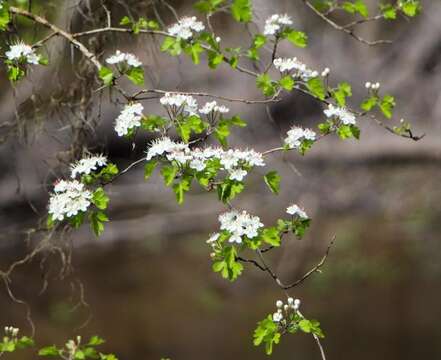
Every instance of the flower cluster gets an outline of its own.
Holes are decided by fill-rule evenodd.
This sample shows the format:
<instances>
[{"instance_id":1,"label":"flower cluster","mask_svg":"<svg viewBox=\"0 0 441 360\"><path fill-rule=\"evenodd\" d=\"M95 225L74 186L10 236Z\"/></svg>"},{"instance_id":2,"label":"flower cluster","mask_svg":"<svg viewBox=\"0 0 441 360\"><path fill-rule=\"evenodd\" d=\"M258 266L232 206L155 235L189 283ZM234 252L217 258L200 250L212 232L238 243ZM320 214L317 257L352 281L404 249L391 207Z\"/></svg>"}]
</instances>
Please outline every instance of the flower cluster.
<instances>
[{"instance_id":1,"label":"flower cluster","mask_svg":"<svg viewBox=\"0 0 441 360\"><path fill-rule=\"evenodd\" d=\"M87 175L96 170L100 167L107 165L107 158L102 155L97 156L90 156L82 159L71 165L71 178L74 179L79 175L83 175L83 174Z\"/></svg>"},{"instance_id":2,"label":"flower cluster","mask_svg":"<svg viewBox=\"0 0 441 360\"><path fill-rule=\"evenodd\" d=\"M332 119L332 118L340 120L344 125L354 125L356 124L356 120L354 115L346 109L345 108L337 107L332 104L329 104L327 109L324 110L324 115L325 113L326 117Z\"/></svg>"},{"instance_id":3,"label":"flower cluster","mask_svg":"<svg viewBox=\"0 0 441 360\"><path fill-rule=\"evenodd\" d=\"M197 17L184 17L177 22L168 29L168 33L173 36L175 36L182 39L187 40L193 37L193 32L197 33L202 31L206 28L201 21L197 21Z\"/></svg>"},{"instance_id":4,"label":"flower cluster","mask_svg":"<svg viewBox=\"0 0 441 360\"><path fill-rule=\"evenodd\" d=\"M316 77L319 75L317 71L314 71L308 68L305 64L301 62L295 57L293 58L276 58L273 63L276 68L281 72L293 72L292 75L295 78L299 78L305 81L307 81L312 78Z\"/></svg>"},{"instance_id":5,"label":"flower cluster","mask_svg":"<svg viewBox=\"0 0 441 360\"><path fill-rule=\"evenodd\" d=\"M214 113L222 113L220 114L228 113L230 109L222 105L217 105L217 102L215 101L211 101L213 102L207 102L203 107L199 109L199 112L202 114L206 114L206 115Z\"/></svg>"},{"instance_id":6,"label":"flower cluster","mask_svg":"<svg viewBox=\"0 0 441 360\"><path fill-rule=\"evenodd\" d=\"M241 244L244 236L245 236L249 239L252 239L258 236L258 230L264 226L260 221L259 217L250 215L245 211L240 212L233 210L228 212L224 213L219 216L220 228L222 230L228 231L230 233L229 242ZM217 239L218 235L214 234L208 241L216 241L212 239Z\"/></svg>"},{"instance_id":7,"label":"flower cluster","mask_svg":"<svg viewBox=\"0 0 441 360\"><path fill-rule=\"evenodd\" d=\"M287 208L286 211L288 214L294 216L292 217L297 217L302 220L306 220L310 218L309 217L304 210L297 205L295 204L293 204Z\"/></svg>"},{"instance_id":8,"label":"flower cluster","mask_svg":"<svg viewBox=\"0 0 441 360\"><path fill-rule=\"evenodd\" d=\"M214 148L210 147L203 149L198 148L191 150L187 144L176 142L167 137L163 137L153 141L147 152L146 160L149 161L157 156L163 156L170 161L175 161L184 166L188 165L191 168L197 171L202 171L207 167L207 162L213 159L218 159L223 169L229 172L229 178L233 180L242 181L248 172L243 168L265 165L262 154L250 149L246 150L230 149L225 151L221 148Z\"/></svg>"},{"instance_id":9,"label":"flower cluster","mask_svg":"<svg viewBox=\"0 0 441 360\"><path fill-rule=\"evenodd\" d=\"M49 202L49 214L51 214L53 220L57 220L61 221L65 218L68 218L76 215L80 212L85 212L90 205L91 204L92 194L89 190L87 190L83 184L76 180L70 181L61 180L54 185L54 192L51 196Z\"/></svg>"},{"instance_id":10,"label":"flower cluster","mask_svg":"<svg viewBox=\"0 0 441 360\"><path fill-rule=\"evenodd\" d=\"M310 129L302 129L304 128L294 126L287 132L287 136L284 141L287 146L292 149L294 149L299 148L302 144L302 142L306 140L311 141L315 141L316 139L316 133Z\"/></svg>"},{"instance_id":11,"label":"flower cluster","mask_svg":"<svg viewBox=\"0 0 441 360\"><path fill-rule=\"evenodd\" d=\"M266 20L264 30L264 35L276 35L283 31L284 28L293 24L293 23L290 17L286 14L282 15L276 14L274 14Z\"/></svg>"},{"instance_id":12,"label":"flower cluster","mask_svg":"<svg viewBox=\"0 0 441 360\"><path fill-rule=\"evenodd\" d=\"M11 326L8 326L4 327L5 336L11 336L12 338L16 338L18 336L19 330L20 329ZM1 5L0 7L1 9Z\"/></svg>"},{"instance_id":13,"label":"flower cluster","mask_svg":"<svg viewBox=\"0 0 441 360\"><path fill-rule=\"evenodd\" d=\"M41 59L40 55L36 54L32 47L22 42L18 43L10 46L9 50L5 54L8 60L15 62L31 64L35 65L39 64Z\"/></svg>"},{"instance_id":14,"label":"flower cluster","mask_svg":"<svg viewBox=\"0 0 441 360\"><path fill-rule=\"evenodd\" d=\"M367 82L365 84L366 89L379 90L380 86L380 83L378 82L375 83Z\"/></svg>"},{"instance_id":15,"label":"flower cluster","mask_svg":"<svg viewBox=\"0 0 441 360\"><path fill-rule=\"evenodd\" d=\"M117 50L115 54L111 56L106 59L106 63L110 64L111 65L120 64L122 63L127 65L130 67L138 67L142 66L142 62L134 55L129 53L124 53L119 50Z\"/></svg>"},{"instance_id":16,"label":"flower cluster","mask_svg":"<svg viewBox=\"0 0 441 360\"><path fill-rule=\"evenodd\" d=\"M294 299L290 296L287 301L287 304L284 304L283 301L279 300L276 303L277 310L273 315L273 321L277 323L280 323L284 318L288 318L292 311L296 312L299 310L301 302L299 299Z\"/></svg>"},{"instance_id":17,"label":"flower cluster","mask_svg":"<svg viewBox=\"0 0 441 360\"><path fill-rule=\"evenodd\" d=\"M162 97L160 99L160 103L164 106L168 107L176 115L182 111L189 115L193 115L197 113L198 105L196 99L191 96L183 94L177 93L167 93Z\"/></svg>"},{"instance_id":18,"label":"flower cluster","mask_svg":"<svg viewBox=\"0 0 441 360\"><path fill-rule=\"evenodd\" d=\"M118 117L117 117L115 125L115 129L119 136L123 136L128 134L129 130L133 129L140 126L143 115L142 113L144 109L142 103L134 103L126 105Z\"/></svg>"}]
</instances>

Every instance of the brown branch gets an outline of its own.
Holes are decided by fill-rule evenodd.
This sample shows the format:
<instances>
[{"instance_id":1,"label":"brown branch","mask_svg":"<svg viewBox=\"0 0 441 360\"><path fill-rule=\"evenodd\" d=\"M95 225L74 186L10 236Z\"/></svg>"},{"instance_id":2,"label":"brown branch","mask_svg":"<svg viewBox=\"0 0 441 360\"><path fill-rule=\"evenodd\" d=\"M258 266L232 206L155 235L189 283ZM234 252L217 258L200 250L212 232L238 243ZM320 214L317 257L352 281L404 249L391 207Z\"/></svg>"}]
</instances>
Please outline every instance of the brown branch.
<instances>
[{"instance_id":1,"label":"brown branch","mask_svg":"<svg viewBox=\"0 0 441 360\"><path fill-rule=\"evenodd\" d=\"M393 42L389 40L383 40L369 41L355 34L353 30L347 26L351 24L346 25L346 26L342 26L338 24L332 20L315 8L313 4L312 4L307 0L302 0L304 4L308 7L318 16L336 30L341 31L349 35L358 41L367 45L372 46L383 44L389 44Z\"/></svg>"}]
</instances>

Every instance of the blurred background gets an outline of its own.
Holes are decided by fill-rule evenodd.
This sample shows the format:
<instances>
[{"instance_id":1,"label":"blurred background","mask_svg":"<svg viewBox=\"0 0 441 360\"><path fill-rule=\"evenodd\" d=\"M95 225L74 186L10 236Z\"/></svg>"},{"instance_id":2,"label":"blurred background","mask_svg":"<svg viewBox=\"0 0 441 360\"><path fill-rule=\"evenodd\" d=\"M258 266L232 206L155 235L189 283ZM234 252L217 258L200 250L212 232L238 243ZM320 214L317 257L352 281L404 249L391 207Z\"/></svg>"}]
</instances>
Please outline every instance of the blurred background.
<instances>
[{"instance_id":1,"label":"blurred background","mask_svg":"<svg viewBox=\"0 0 441 360\"><path fill-rule=\"evenodd\" d=\"M365 81L381 82L383 91L397 96L396 125L402 116L413 124L416 134L427 134L419 143L394 136L367 119L358 120L362 130L361 141L343 141L331 136L318 143L304 158L295 153L275 154L267 160L268 167L247 177L247 190L234 200L234 205L261 217L265 224L272 224L292 201L303 206L314 221L304 240L289 239L268 258L284 282L296 280L319 261L334 234L337 239L323 270L290 293L301 300L304 315L319 319L326 334L323 344L329 359L390 359L441 358L441 241L441 22L441 2L423 1L424 12L416 19L369 23L356 29L366 39L392 39L394 44L369 47L326 25L298 0L255 0L254 7L256 22L248 28L256 32L269 14L289 12L296 26L309 35L309 48L297 50L286 44L280 48L280 56L295 56L316 69L331 68L331 82L349 81L353 86L352 105L357 106L365 92ZM110 221L103 236L96 240L86 225L63 242L72 271L63 271L63 257L56 249L15 270L10 286L16 297L29 303L39 344L62 344L75 334L89 335L98 334L108 340L103 349L118 355L120 359L229 359L265 359L263 349L252 346L252 334L257 322L274 310L276 300L284 296L266 274L247 266L243 275L232 285L212 272L206 237L218 228L217 215L224 210L213 195L194 189L181 207L176 204L173 192L156 175L144 183L142 166L110 185ZM122 106L116 94L98 93L92 70L76 51L57 38L42 49L49 55L51 66L35 69L27 79L12 87L7 80L4 65L0 70L0 229L0 269L4 270L13 262L24 257L42 239L37 233L28 239L24 230L33 227L45 215L51 181L67 173L66 164L87 146L92 152L102 151L121 168L141 157L150 139L138 134L134 142L117 137L112 125ZM135 37L108 35L82 39L86 45L104 57L118 49L133 52L145 63L146 86L171 90L204 91L232 97L260 98L253 79L222 65L214 72L203 65L195 67L185 58L175 59L159 53L160 40L144 35ZM231 137L231 146L249 146L262 151L279 145L287 129L295 124L314 128L323 118L321 104L295 92L267 110L263 105L225 104L249 123L246 128L236 130ZM101 1L46 0L32 2L33 10L72 32L104 25L106 17ZM174 18L162 1L113 1L105 2L115 25L124 15L157 17L168 26ZM312 337L299 334L283 337L272 358L276 359L321 359ZM0 324L19 326L27 334L26 306L12 301L3 285L0 289ZM234 23L226 13L211 19L225 46L238 46L248 43L247 29ZM15 25L17 33L1 37L1 47L21 36L30 44L47 35L46 31L21 18ZM275 197L267 189L261 176L270 168L282 174L282 193ZM169 1L180 15L192 13L191 1ZM142 102L147 113L161 113L156 100ZM10 359L32 359L36 356L22 351ZM335 19L344 23L350 18L338 15ZM377 1L369 2L373 12Z\"/></svg>"}]
</instances>

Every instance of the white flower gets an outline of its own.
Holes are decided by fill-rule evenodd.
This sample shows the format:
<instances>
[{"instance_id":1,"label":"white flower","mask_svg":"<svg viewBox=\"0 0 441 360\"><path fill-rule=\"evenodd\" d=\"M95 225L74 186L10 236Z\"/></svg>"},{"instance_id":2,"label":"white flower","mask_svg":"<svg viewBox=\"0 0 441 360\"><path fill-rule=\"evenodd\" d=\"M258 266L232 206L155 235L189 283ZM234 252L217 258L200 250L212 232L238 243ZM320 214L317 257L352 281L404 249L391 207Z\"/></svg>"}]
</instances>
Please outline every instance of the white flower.
<instances>
[{"instance_id":1,"label":"white flower","mask_svg":"<svg viewBox=\"0 0 441 360\"><path fill-rule=\"evenodd\" d=\"M160 156L170 151L175 145L175 144L171 139L167 137L163 137L163 138L156 139L152 142L150 147L147 152L147 158L146 156L147 161L151 160L152 158L156 156Z\"/></svg>"},{"instance_id":2,"label":"white flower","mask_svg":"<svg viewBox=\"0 0 441 360\"><path fill-rule=\"evenodd\" d=\"M301 302L299 299L295 299L294 302L293 307L295 311L296 309L296 311L300 308Z\"/></svg>"},{"instance_id":3,"label":"white flower","mask_svg":"<svg viewBox=\"0 0 441 360\"><path fill-rule=\"evenodd\" d=\"M206 242L206 243L211 244L215 243L218 239L219 239L220 235L219 233L214 233L212 234L211 234L209 239Z\"/></svg>"},{"instance_id":4,"label":"white flower","mask_svg":"<svg viewBox=\"0 0 441 360\"><path fill-rule=\"evenodd\" d=\"M220 229L225 230L231 233L229 241L230 242L242 243L242 236L246 236L251 239L257 236L259 228L263 227L263 225L260 221L259 217L250 215L244 211L240 213L233 209L232 211L224 213L219 216L219 221L221 224Z\"/></svg>"},{"instance_id":5,"label":"white flower","mask_svg":"<svg viewBox=\"0 0 441 360\"><path fill-rule=\"evenodd\" d=\"M291 149L297 148L301 145L302 141L307 140L315 141L316 139L316 133L310 129L305 129L298 127L293 126L287 133L287 136L284 141L286 145L288 145Z\"/></svg>"},{"instance_id":6,"label":"white flower","mask_svg":"<svg viewBox=\"0 0 441 360\"><path fill-rule=\"evenodd\" d=\"M281 72L289 72L293 71L293 78L300 78L305 81L318 76L318 72L310 69L303 63L299 61L296 57L292 58L276 58L273 63L276 68Z\"/></svg>"},{"instance_id":7,"label":"white flower","mask_svg":"<svg viewBox=\"0 0 441 360\"><path fill-rule=\"evenodd\" d=\"M142 64L136 56L130 53L124 53L119 50L117 50L115 54L111 56L106 59L106 63L111 64L109 65L119 64L124 62L129 66L134 67L138 67L142 66Z\"/></svg>"},{"instance_id":8,"label":"white flower","mask_svg":"<svg viewBox=\"0 0 441 360\"><path fill-rule=\"evenodd\" d=\"M277 312L273 314L273 321L276 322L280 322L283 318L283 314L279 312Z\"/></svg>"},{"instance_id":9,"label":"white flower","mask_svg":"<svg viewBox=\"0 0 441 360\"><path fill-rule=\"evenodd\" d=\"M242 181L247 174L247 171L246 171L242 169L235 169L230 172L229 178L232 180Z\"/></svg>"},{"instance_id":10,"label":"white flower","mask_svg":"<svg viewBox=\"0 0 441 360\"><path fill-rule=\"evenodd\" d=\"M277 300L276 303L276 307L278 308L282 308L283 306L283 302L281 300Z\"/></svg>"},{"instance_id":11,"label":"white flower","mask_svg":"<svg viewBox=\"0 0 441 360\"><path fill-rule=\"evenodd\" d=\"M282 28L293 24L292 20L291 19L288 15L284 14L284 15L275 14L266 19L264 30L264 35L275 35L284 29Z\"/></svg>"},{"instance_id":12,"label":"white flower","mask_svg":"<svg viewBox=\"0 0 441 360\"><path fill-rule=\"evenodd\" d=\"M39 64L40 59L40 55L36 54L32 47L22 42L18 43L10 46L9 50L5 54L8 59L12 61L19 61L17 62L25 61L26 63L35 65Z\"/></svg>"},{"instance_id":13,"label":"white flower","mask_svg":"<svg viewBox=\"0 0 441 360\"><path fill-rule=\"evenodd\" d=\"M144 109L142 104L138 103L134 103L126 105L116 120L115 129L119 136L123 136L128 134L129 130L130 130L141 125L142 113Z\"/></svg>"},{"instance_id":14,"label":"white flower","mask_svg":"<svg viewBox=\"0 0 441 360\"><path fill-rule=\"evenodd\" d=\"M196 17L184 17L170 27L169 26L168 32L170 35L187 40L193 37L193 32L199 32L204 31L205 27L202 22L198 21Z\"/></svg>"},{"instance_id":15,"label":"white flower","mask_svg":"<svg viewBox=\"0 0 441 360\"><path fill-rule=\"evenodd\" d=\"M99 167L104 166L107 164L107 159L105 156L99 155L101 156L93 156L84 158L71 165L71 178L75 178L77 175L88 174L95 170Z\"/></svg>"},{"instance_id":16,"label":"white flower","mask_svg":"<svg viewBox=\"0 0 441 360\"><path fill-rule=\"evenodd\" d=\"M230 110L226 107L222 105L223 106L218 106L216 101L211 101L213 102L208 102L200 109L199 110L200 113L205 114L209 114L213 112L224 113L228 113L229 111Z\"/></svg>"},{"instance_id":17,"label":"white flower","mask_svg":"<svg viewBox=\"0 0 441 360\"><path fill-rule=\"evenodd\" d=\"M330 70L329 68L325 68L322 72L321 75L322 77L326 77L330 74Z\"/></svg>"},{"instance_id":18,"label":"white flower","mask_svg":"<svg viewBox=\"0 0 441 360\"><path fill-rule=\"evenodd\" d=\"M294 204L290 206L286 209L286 211L287 213L293 216L296 216L302 219L309 219L309 218L305 211L295 204Z\"/></svg>"},{"instance_id":19,"label":"white flower","mask_svg":"<svg viewBox=\"0 0 441 360\"><path fill-rule=\"evenodd\" d=\"M195 115L197 111L198 105L196 100L191 96L186 95L177 93L167 93L162 97L160 98L160 102L163 106L167 106L172 108L176 112L184 111L190 115Z\"/></svg>"},{"instance_id":20,"label":"white flower","mask_svg":"<svg viewBox=\"0 0 441 360\"><path fill-rule=\"evenodd\" d=\"M85 212L91 203L92 194L89 190L85 189L84 185L76 180L70 181L62 180L55 184L54 191L49 200L49 212L54 220L62 221L65 217L71 217L77 215L80 211Z\"/></svg>"},{"instance_id":21,"label":"white flower","mask_svg":"<svg viewBox=\"0 0 441 360\"><path fill-rule=\"evenodd\" d=\"M324 110L324 114L329 118L336 118L340 120L343 124L348 125L354 125L356 124L356 120L354 115L350 112L344 108L338 107L333 106L335 105L329 104L327 109Z\"/></svg>"}]
</instances>

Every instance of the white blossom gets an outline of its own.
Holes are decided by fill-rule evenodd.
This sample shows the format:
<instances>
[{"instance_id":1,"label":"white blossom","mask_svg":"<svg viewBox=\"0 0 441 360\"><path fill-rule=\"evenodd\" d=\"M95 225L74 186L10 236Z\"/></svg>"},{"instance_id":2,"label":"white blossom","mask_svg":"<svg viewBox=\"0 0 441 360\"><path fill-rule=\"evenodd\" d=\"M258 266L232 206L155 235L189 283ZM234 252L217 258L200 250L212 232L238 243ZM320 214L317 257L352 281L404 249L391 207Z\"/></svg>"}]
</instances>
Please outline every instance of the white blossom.
<instances>
[{"instance_id":1,"label":"white blossom","mask_svg":"<svg viewBox=\"0 0 441 360\"><path fill-rule=\"evenodd\" d=\"M279 300L277 300L276 303L276 307L278 308L282 308L283 306L283 301Z\"/></svg>"},{"instance_id":2,"label":"white blossom","mask_svg":"<svg viewBox=\"0 0 441 360\"><path fill-rule=\"evenodd\" d=\"M235 169L230 172L229 178L232 180L242 181L247 174L247 171L242 169Z\"/></svg>"},{"instance_id":3,"label":"white blossom","mask_svg":"<svg viewBox=\"0 0 441 360\"><path fill-rule=\"evenodd\" d=\"M206 243L211 244L215 243L218 239L219 239L220 235L219 233L214 233L212 234L211 234L209 238L206 242Z\"/></svg>"},{"instance_id":4,"label":"white blossom","mask_svg":"<svg viewBox=\"0 0 441 360\"><path fill-rule=\"evenodd\" d=\"M115 126L115 130L119 136L123 136L128 134L129 130L140 126L142 117L143 117L142 113L144 109L142 103L135 103L126 105L116 120Z\"/></svg>"},{"instance_id":5,"label":"white blossom","mask_svg":"<svg viewBox=\"0 0 441 360\"><path fill-rule=\"evenodd\" d=\"M147 156L146 158L149 162L152 158L156 156L160 156L171 151L175 145L175 144L171 139L167 137L163 137L163 138L156 139L152 142L150 147L147 152Z\"/></svg>"},{"instance_id":6,"label":"white blossom","mask_svg":"<svg viewBox=\"0 0 441 360\"><path fill-rule=\"evenodd\" d=\"M279 321L283 320L283 314L281 312L277 312L273 314L273 321L276 322L281 322Z\"/></svg>"},{"instance_id":7,"label":"white blossom","mask_svg":"<svg viewBox=\"0 0 441 360\"><path fill-rule=\"evenodd\" d=\"M260 222L260 218L256 216L253 216L244 211L240 212L234 210L224 213L219 216L219 221L221 224L220 229L225 230L231 233L229 240L231 242L242 243L242 237L245 236L250 239L255 238L258 234L258 230L264 225Z\"/></svg>"},{"instance_id":8,"label":"white blossom","mask_svg":"<svg viewBox=\"0 0 441 360\"><path fill-rule=\"evenodd\" d=\"M293 307L295 311L296 309L296 311L300 308L301 302L299 299L295 299L294 302Z\"/></svg>"},{"instance_id":9,"label":"white blossom","mask_svg":"<svg viewBox=\"0 0 441 360\"><path fill-rule=\"evenodd\" d=\"M293 72L293 78L300 78L305 81L318 76L318 72L311 69L307 67L307 65L298 60L295 56L294 58L276 58L273 63L276 68L281 72Z\"/></svg>"},{"instance_id":10,"label":"white blossom","mask_svg":"<svg viewBox=\"0 0 441 360\"><path fill-rule=\"evenodd\" d=\"M173 36L186 40L190 39L194 34L195 31L197 33L202 31L206 28L201 21L197 21L197 17L184 17L170 27L168 29L168 33Z\"/></svg>"},{"instance_id":11,"label":"white blossom","mask_svg":"<svg viewBox=\"0 0 441 360\"><path fill-rule=\"evenodd\" d=\"M111 56L106 59L106 63L113 65L122 63L126 63L129 66L134 67L138 67L142 66L142 62L134 55L130 53L124 53L119 50L117 50L115 54Z\"/></svg>"},{"instance_id":12,"label":"white blossom","mask_svg":"<svg viewBox=\"0 0 441 360\"><path fill-rule=\"evenodd\" d=\"M78 175L86 174L87 175L91 173L92 171L97 170L98 167L105 166L107 163L107 157L100 155L98 156L92 156L84 158L71 165L71 178L74 178Z\"/></svg>"},{"instance_id":13,"label":"white blossom","mask_svg":"<svg viewBox=\"0 0 441 360\"><path fill-rule=\"evenodd\" d=\"M175 93L167 93L162 97L160 98L160 102L163 106L167 106L172 108L176 112L183 111L190 115L195 115L197 112L198 104L195 98L191 96L183 94Z\"/></svg>"},{"instance_id":14,"label":"white blossom","mask_svg":"<svg viewBox=\"0 0 441 360\"><path fill-rule=\"evenodd\" d=\"M310 129L305 129L298 127L293 126L287 133L287 136L284 141L286 145L293 149L297 148L301 145L302 141L307 140L315 141L316 139L316 133Z\"/></svg>"},{"instance_id":15,"label":"white blossom","mask_svg":"<svg viewBox=\"0 0 441 360\"><path fill-rule=\"evenodd\" d=\"M300 218L301 219L309 219L309 218L305 211L295 204L293 204L287 208L286 211L289 215L296 216Z\"/></svg>"},{"instance_id":16,"label":"white blossom","mask_svg":"<svg viewBox=\"0 0 441 360\"><path fill-rule=\"evenodd\" d=\"M266 19L264 30L264 35L275 35L281 31L282 31L284 27L292 25L293 23L291 19L288 15L284 14L284 15L275 14Z\"/></svg>"},{"instance_id":17,"label":"white blossom","mask_svg":"<svg viewBox=\"0 0 441 360\"><path fill-rule=\"evenodd\" d=\"M324 114L329 118L336 118L340 120L343 124L348 125L354 125L356 124L356 120L354 115L346 109L345 108L337 107L332 104L329 104L327 109L324 110Z\"/></svg>"},{"instance_id":18,"label":"white blossom","mask_svg":"<svg viewBox=\"0 0 441 360\"><path fill-rule=\"evenodd\" d=\"M321 74L322 77L326 77L330 74L330 70L329 68L325 68Z\"/></svg>"},{"instance_id":19,"label":"white blossom","mask_svg":"<svg viewBox=\"0 0 441 360\"><path fill-rule=\"evenodd\" d=\"M37 55L32 47L22 42L18 42L18 43L11 45L9 49L5 54L8 59L12 61L24 62L35 65L39 64L40 59L40 55Z\"/></svg>"},{"instance_id":20,"label":"white blossom","mask_svg":"<svg viewBox=\"0 0 441 360\"><path fill-rule=\"evenodd\" d=\"M208 102L200 109L199 110L200 113L205 114L209 114L213 112L216 113L228 113L230 109L222 105L220 106L218 106L216 101L211 101L213 102Z\"/></svg>"},{"instance_id":21,"label":"white blossom","mask_svg":"<svg viewBox=\"0 0 441 360\"><path fill-rule=\"evenodd\" d=\"M91 203L92 193L83 186L85 185L76 180L70 181L61 180L55 184L54 191L49 200L49 212L54 220L62 221L66 217L68 218L77 215L80 211L85 212Z\"/></svg>"}]
</instances>

